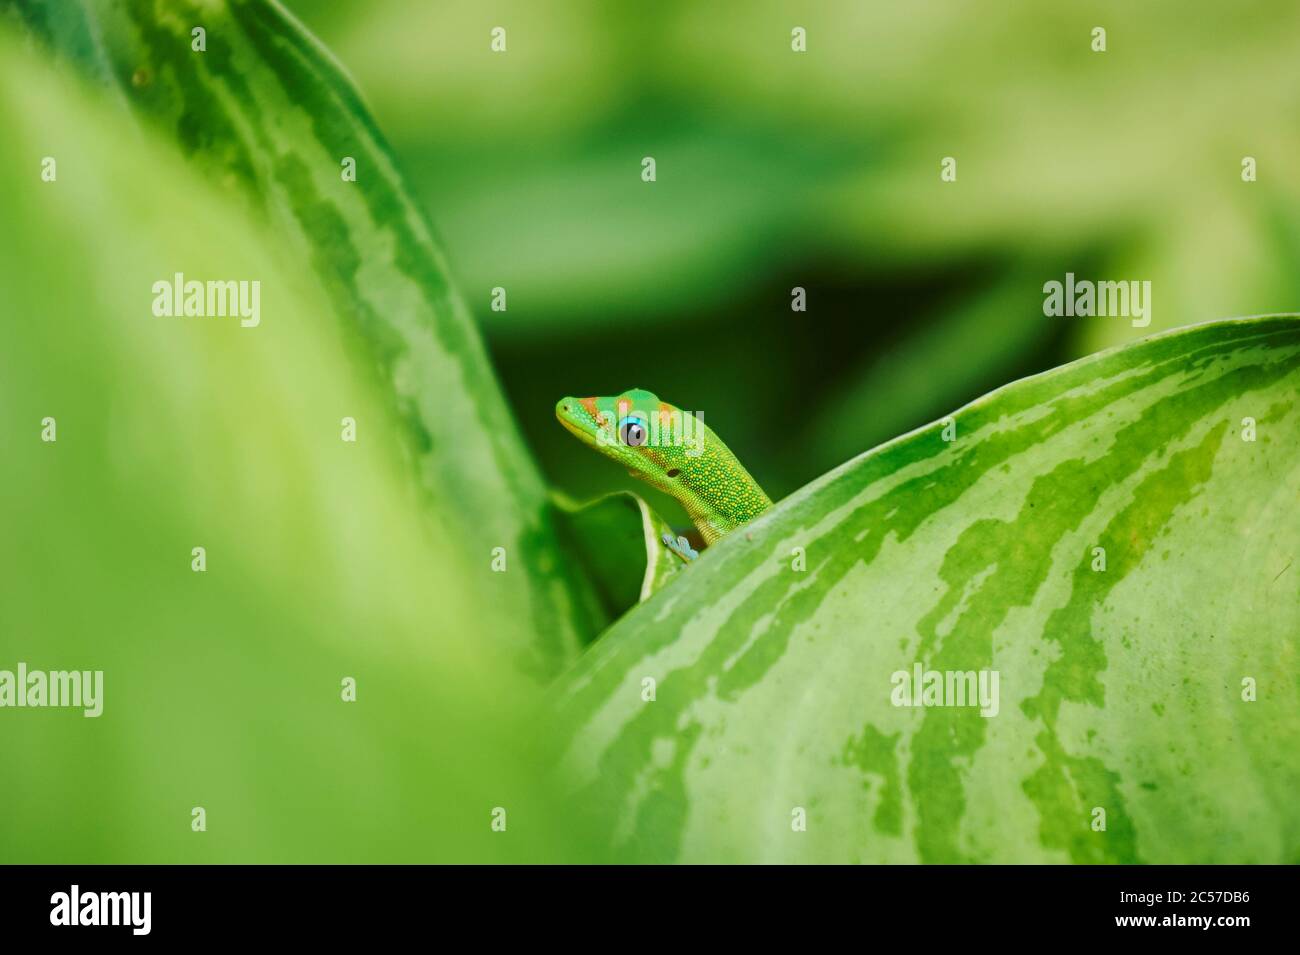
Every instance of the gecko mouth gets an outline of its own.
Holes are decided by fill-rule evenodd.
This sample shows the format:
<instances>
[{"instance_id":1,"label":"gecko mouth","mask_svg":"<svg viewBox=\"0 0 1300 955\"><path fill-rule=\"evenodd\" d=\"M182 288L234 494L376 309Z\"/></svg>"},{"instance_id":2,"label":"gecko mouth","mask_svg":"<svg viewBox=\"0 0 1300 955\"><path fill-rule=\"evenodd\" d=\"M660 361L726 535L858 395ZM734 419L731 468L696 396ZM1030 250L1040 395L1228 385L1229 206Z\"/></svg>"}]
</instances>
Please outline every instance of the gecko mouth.
<instances>
[{"instance_id":1,"label":"gecko mouth","mask_svg":"<svg viewBox=\"0 0 1300 955\"><path fill-rule=\"evenodd\" d=\"M594 447L600 446L594 434L589 430L578 424L569 417L571 413L567 407L562 406L557 408L556 417L563 427L584 443Z\"/></svg>"}]
</instances>

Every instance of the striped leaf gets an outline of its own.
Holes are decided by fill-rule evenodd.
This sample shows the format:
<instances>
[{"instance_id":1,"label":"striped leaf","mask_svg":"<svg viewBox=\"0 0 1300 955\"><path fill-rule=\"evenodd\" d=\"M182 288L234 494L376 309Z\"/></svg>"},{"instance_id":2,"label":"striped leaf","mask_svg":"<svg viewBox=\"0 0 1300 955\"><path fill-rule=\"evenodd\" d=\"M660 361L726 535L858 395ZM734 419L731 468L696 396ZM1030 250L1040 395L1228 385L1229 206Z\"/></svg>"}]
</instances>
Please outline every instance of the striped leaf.
<instances>
[{"instance_id":1,"label":"striped leaf","mask_svg":"<svg viewBox=\"0 0 1300 955\"><path fill-rule=\"evenodd\" d=\"M1005 387L930 425L847 462L711 549L676 581L613 627L568 678L558 702L566 767L617 856L644 860L923 862L1224 862L1300 861L1300 685L1297 668L1300 520L1300 322L1292 316L1205 324L1144 340ZM956 695L983 671L988 711ZM938 673L940 693L907 705L918 666L923 690Z\"/></svg>"},{"instance_id":2,"label":"striped leaf","mask_svg":"<svg viewBox=\"0 0 1300 955\"><path fill-rule=\"evenodd\" d=\"M619 617L630 608L673 581L686 565L663 544L663 535L673 533L673 527L657 514L643 498L630 492L619 491L579 505L557 493L555 505L570 543L570 551L591 580L600 597L606 625Z\"/></svg>"},{"instance_id":3,"label":"striped leaf","mask_svg":"<svg viewBox=\"0 0 1300 955\"><path fill-rule=\"evenodd\" d=\"M599 621L588 612L594 598L585 580L561 552L544 484L525 447L494 376L469 310L450 282L444 256L397 168L395 159L343 69L279 4L265 0L0 0L0 20L14 20L108 88L116 99L164 131L195 164L224 186L237 189L312 266L334 309L334 320L348 328L396 407L430 518L457 539L466 565L488 572L494 548L505 547L510 570L494 587L518 626L496 635L516 650L523 668L546 675L575 653ZM355 182L343 176L348 161L355 163ZM203 28L203 51L196 50L195 28Z\"/></svg>"},{"instance_id":4,"label":"striped leaf","mask_svg":"<svg viewBox=\"0 0 1300 955\"><path fill-rule=\"evenodd\" d=\"M344 336L319 320L330 305L305 262L277 260L275 233L251 220L166 146L137 135L129 118L70 83L0 29L0 168L8 176L0 240L0 648L0 670L101 670L103 715L89 720L72 710L0 707L0 862L406 862L544 859L572 849L552 829L515 822L552 814L535 774L515 748L537 686L502 664L490 637L512 612L490 590L503 576L466 565L457 543L415 523L402 443L385 428L384 395L355 370ZM150 284L173 269L204 278L260 280L260 325L245 329L237 317L159 316L151 310ZM508 840L488 829L489 812L504 801L512 817ZM190 831L190 811L206 806L213 840ZM356 416L359 441L340 441L340 414ZM57 157L57 181L44 181L40 156Z\"/></svg>"}]
</instances>

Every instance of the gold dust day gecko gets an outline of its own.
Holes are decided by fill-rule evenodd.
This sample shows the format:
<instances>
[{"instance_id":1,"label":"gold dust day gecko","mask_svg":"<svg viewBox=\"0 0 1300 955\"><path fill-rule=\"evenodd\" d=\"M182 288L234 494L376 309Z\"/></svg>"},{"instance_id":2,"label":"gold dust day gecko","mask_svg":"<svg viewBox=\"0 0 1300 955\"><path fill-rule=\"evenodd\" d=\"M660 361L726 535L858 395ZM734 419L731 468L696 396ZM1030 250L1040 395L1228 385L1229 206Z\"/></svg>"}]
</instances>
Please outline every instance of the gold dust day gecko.
<instances>
[{"instance_id":1,"label":"gold dust day gecko","mask_svg":"<svg viewBox=\"0 0 1300 955\"><path fill-rule=\"evenodd\" d=\"M616 396L560 399L555 409L558 421L581 441L626 468L631 475L674 497L685 509L707 546L769 508L772 501L729 449L698 416L687 413L642 389L633 389ZM664 544L685 561L698 556L683 537L664 536Z\"/></svg>"}]
</instances>

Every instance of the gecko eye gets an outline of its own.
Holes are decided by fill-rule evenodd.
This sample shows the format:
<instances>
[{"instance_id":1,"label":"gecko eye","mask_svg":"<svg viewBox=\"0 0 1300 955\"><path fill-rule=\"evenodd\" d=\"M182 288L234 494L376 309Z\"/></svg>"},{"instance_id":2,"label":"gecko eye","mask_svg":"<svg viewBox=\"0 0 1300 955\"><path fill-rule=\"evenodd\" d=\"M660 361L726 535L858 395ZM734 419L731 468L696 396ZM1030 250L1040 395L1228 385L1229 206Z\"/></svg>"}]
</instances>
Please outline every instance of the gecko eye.
<instances>
[{"instance_id":1,"label":"gecko eye","mask_svg":"<svg viewBox=\"0 0 1300 955\"><path fill-rule=\"evenodd\" d=\"M638 419L629 418L624 420L620 427L620 437L624 444L634 447L645 445L647 438L647 433L642 423Z\"/></svg>"}]
</instances>

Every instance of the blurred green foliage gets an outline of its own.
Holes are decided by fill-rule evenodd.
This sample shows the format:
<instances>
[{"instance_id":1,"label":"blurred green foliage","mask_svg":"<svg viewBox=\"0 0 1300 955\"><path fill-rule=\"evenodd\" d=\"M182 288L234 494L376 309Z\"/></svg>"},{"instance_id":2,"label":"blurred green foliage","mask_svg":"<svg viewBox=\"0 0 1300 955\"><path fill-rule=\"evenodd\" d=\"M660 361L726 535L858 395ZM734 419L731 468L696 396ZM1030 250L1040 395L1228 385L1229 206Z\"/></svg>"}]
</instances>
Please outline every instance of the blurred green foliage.
<instances>
[{"instance_id":1,"label":"blurred green foliage","mask_svg":"<svg viewBox=\"0 0 1300 955\"><path fill-rule=\"evenodd\" d=\"M0 0L0 17L91 86L105 88L111 105L128 110L163 136L235 204L246 204L292 254L308 262L332 307L321 320L338 322L353 336L355 361L372 369L396 414L415 482L428 500L420 510L460 544L465 561L500 553L512 555L515 573L496 575L492 599L504 609L491 633L495 643L513 647L519 667L538 676L553 676L608 624L587 579L563 553L546 483L521 438L474 321L446 266L445 257L357 91L326 49L274 0L64 0Z\"/></svg>"},{"instance_id":2,"label":"blurred green foliage","mask_svg":"<svg viewBox=\"0 0 1300 955\"><path fill-rule=\"evenodd\" d=\"M0 363L0 448L5 474L0 501L0 668L103 670L104 715L88 720L76 709L6 709L0 713L0 857L7 862L222 862L495 860L582 857L582 839L563 832L525 743L533 692L490 638L505 611L489 590L494 575L473 572L458 543L415 518L421 508L389 408L351 352L356 344L336 322L312 273L234 202L100 96L92 100L0 30L0 162L9 183L6 211L21 228L0 229L0 278L6 327ZM193 277L258 277L263 289L261 326L245 330L232 318L159 318L152 315L152 283L177 271ZM339 441L341 416L355 416L364 428L356 445ZM502 834L489 827L494 806L506 807L512 825ZM191 832L191 808L207 810L207 832ZM191 570L192 547L206 547L207 571ZM58 158L56 181L40 177L44 156ZM55 418L57 441L40 440L44 418ZM344 677L356 679L356 702L341 700Z\"/></svg>"},{"instance_id":3,"label":"blurred green foliage","mask_svg":"<svg viewBox=\"0 0 1300 955\"><path fill-rule=\"evenodd\" d=\"M1300 298L1300 184L1287 174L1298 151L1300 8L1283 0L1237 3L1105 0L1082 7L1032 2L866 5L848 0L740 0L703 4L678 0L648 8L590 0L554 3L289 0L352 72L421 192L452 253L453 266L485 329L519 420L554 482L583 497L632 480L570 444L550 419L556 396L646 387L705 416L775 497L784 496L852 455L945 413L1000 383L1156 330L1225 316L1294 310ZM1144 330L1119 320L1045 318L1042 284L1065 273L1153 281L1154 321ZM1258 159L1259 182L1242 183L1239 164L1246 154ZM809 312L790 313L791 287L808 288ZM938 180L943 156L958 158L958 182ZM640 159L657 157L658 182L640 182ZM508 312L488 309L493 286L508 288ZM808 53L791 53L790 30L807 29ZM490 51L490 30L507 28L507 53ZM1091 51L1091 30L1107 28L1107 52Z\"/></svg>"},{"instance_id":4,"label":"blurred green foliage","mask_svg":"<svg viewBox=\"0 0 1300 955\"><path fill-rule=\"evenodd\" d=\"M876 10L856 3L665 3L648 10L587 0L469 4L290 2L354 75L447 242L452 270L485 331L515 419L554 485L580 499L634 482L575 443L552 420L557 396L647 387L708 419L777 499L850 457L1013 378L1169 325L1296 305L1297 186L1282 174L1295 150L1296 63L1298 12L1283 3L1097 5L1085 11L955 2ZM485 558L424 513L477 522L453 495L417 501L391 402L359 368L357 342L332 321L326 289L280 236L113 107L53 79L44 62L0 37L0 165L10 171L12 229L0 230L0 290L10 325L0 363L6 545L0 552L0 665L104 668L107 700L99 721L56 710L7 713L0 731L8 784L0 792L0 842L5 860L288 861L586 858L591 845L537 776L535 693L494 650L495 637L530 621L494 594ZM158 324L144 290L179 269L194 275L261 275L277 321L251 334L217 321ZM1154 324L1044 318L1041 285L1066 272L1155 282ZM357 448L335 441L341 414L379 424ZM526 823L498 835L487 826L494 805ZM39 156L60 156L58 188L37 178ZM1088 34L1097 22L1110 29L1110 51L1092 54ZM1260 182L1240 182L1241 156L1258 157ZM809 53L790 52L791 26L808 28ZM37 440L43 416L59 419L57 444ZM508 53L490 53L489 30L508 27ZM210 831L192 834L187 811L205 806ZM939 160L959 158L959 181L940 183ZM190 548L208 547L210 570L191 573ZM338 700L342 676L358 678L358 703ZM790 312L791 287L808 289L809 312ZM657 158L658 182L641 182L641 157ZM507 312L488 309L493 286L508 289ZM600 594L610 607L628 600L613 580Z\"/></svg>"}]
</instances>

